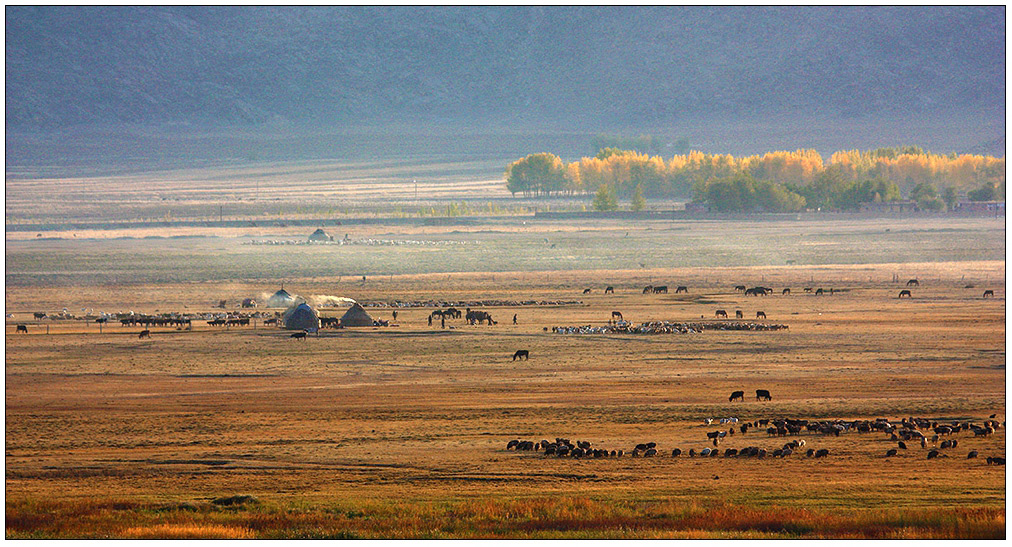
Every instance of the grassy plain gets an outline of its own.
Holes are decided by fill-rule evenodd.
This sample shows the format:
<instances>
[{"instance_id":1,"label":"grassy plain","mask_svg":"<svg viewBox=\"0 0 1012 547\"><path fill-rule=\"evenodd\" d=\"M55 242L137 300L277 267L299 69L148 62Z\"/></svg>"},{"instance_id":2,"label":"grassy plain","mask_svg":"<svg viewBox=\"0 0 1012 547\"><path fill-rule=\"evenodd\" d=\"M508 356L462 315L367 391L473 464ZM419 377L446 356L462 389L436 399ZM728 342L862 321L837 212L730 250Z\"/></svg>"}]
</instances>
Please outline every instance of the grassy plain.
<instances>
[{"instance_id":1,"label":"grassy plain","mask_svg":"<svg viewBox=\"0 0 1012 547\"><path fill-rule=\"evenodd\" d=\"M437 247L257 247L229 232L198 239L143 239L149 232L43 241L7 239L5 398L6 537L223 537L227 538L404 537L618 538L623 537L870 537L1005 538L1005 471L965 455L1004 456L1005 429L986 439L959 434L959 447L932 461L915 442L893 459L883 455L896 444L881 434L848 433L838 438L804 435L809 447L830 449L826 459L671 458L671 448L705 448L704 417L843 419L916 416L977 421L1005 413L1004 219L867 219L824 223L706 222L698 223L498 224L482 227L356 227L352 237L478 241ZM396 327L334 330L298 343L277 329L155 328L151 340L138 340L138 328L62 322L34 325L32 311L210 311L210 303L273 292L281 279L292 293L348 296L358 300L501 299L581 300L581 305L489 308L498 326L427 325L427 309L399 309ZM775 332L709 332L681 335L558 335L543 330L554 325L604 324L616 309L632 321L710 319L717 308L757 312L791 328ZM629 453L636 443L654 441L662 451L657 458L559 459L504 450L508 440L581 439ZM786 441L752 432L727 438L721 449L756 445L773 450ZM731 390L770 389L773 401L727 403ZM772 286L774 296L748 298L732 290L735 284ZM911 276L921 280L911 300L896 297ZM668 284L672 294L642 295L645 284ZM251 495L259 501L223 506L220 497ZM805 293L805 286L835 288L833 297ZM513 363L511 354L529 348L531 360ZM29 322L29 335L13 334L17 322ZM295 231L246 236L295 237ZM995 289L996 299L981 299L985 288ZM689 294L673 294L675 285L688 285ZM390 320L389 308L373 314Z\"/></svg>"}]
</instances>

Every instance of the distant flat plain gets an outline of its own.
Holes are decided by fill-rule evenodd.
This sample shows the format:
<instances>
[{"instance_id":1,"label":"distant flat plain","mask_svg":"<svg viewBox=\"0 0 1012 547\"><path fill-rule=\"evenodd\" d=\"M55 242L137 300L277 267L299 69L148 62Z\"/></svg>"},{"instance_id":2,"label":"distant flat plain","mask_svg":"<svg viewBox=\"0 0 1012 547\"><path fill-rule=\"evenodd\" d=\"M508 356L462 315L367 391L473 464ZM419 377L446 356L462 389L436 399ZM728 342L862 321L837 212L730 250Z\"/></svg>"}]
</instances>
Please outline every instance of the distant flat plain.
<instances>
[{"instance_id":1,"label":"distant flat plain","mask_svg":"<svg viewBox=\"0 0 1012 547\"><path fill-rule=\"evenodd\" d=\"M94 230L81 233L7 234L6 269L6 482L6 537L504 537L517 538L724 537L1004 537L1005 471L981 458L1004 455L1005 429L986 439L960 432L957 447L930 461L918 443L887 459L896 443L881 433L801 436L810 448L827 448L831 456L816 460L797 453L785 459L673 458L670 450L708 447L706 418L891 419L913 416L976 422L1005 416L1005 235L1003 218L897 218L808 221L554 221L490 216L487 225L350 225L331 230L336 239L385 241L375 245L248 245L251 240L305 240L305 228ZM277 328L214 328L196 321L193 331L153 328L151 340L137 338L140 327L98 326L77 321L35 321L32 312L211 312L214 303L274 292L282 281L293 294L346 296L360 301L499 300L566 300L578 305L488 307L499 325L427 324L428 308L400 309L395 327L333 330L299 343ZM714 331L661 335L566 335L550 332L551 326L604 325L617 310L632 322L712 319L716 309L739 310L751 321L759 310L790 329L773 332ZM559 436L627 452L622 458L574 460L504 450L509 439L555 440ZM720 448L777 448L787 442L760 429L727 438ZM652 440L661 450L655 458L630 458L633 445ZM746 297L733 289L738 284L772 286L771 297ZM254 495L260 502L221 507L210 500L237 495ZM920 280L910 299L896 297L910 277ZM757 388L771 389L773 401L759 403L752 395ZM669 294L642 294L647 285L668 284ZM530 361L510 361L516 349L530 349ZM369 308L379 318L392 320L391 308ZM729 393L745 389L746 401L728 403ZM834 289L833 296L805 292L804 287ZM28 324L29 335L14 333L16 323Z\"/></svg>"}]
</instances>

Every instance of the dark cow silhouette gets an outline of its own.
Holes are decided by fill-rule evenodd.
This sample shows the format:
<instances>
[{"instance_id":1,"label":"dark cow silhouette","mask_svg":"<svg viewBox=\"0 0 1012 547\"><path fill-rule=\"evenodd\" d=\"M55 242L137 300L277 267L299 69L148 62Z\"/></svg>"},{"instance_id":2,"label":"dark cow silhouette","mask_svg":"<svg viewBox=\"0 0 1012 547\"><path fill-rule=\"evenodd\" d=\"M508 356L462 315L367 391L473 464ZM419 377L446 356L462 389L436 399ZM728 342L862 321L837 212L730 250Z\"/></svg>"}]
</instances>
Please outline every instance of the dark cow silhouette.
<instances>
[{"instance_id":1,"label":"dark cow silhouette","mask_svg":"<svg viewBox=\"0 0 1012 547\"><path fill-rule=\"evenodd\" d=\"M912 298L912 295L910 290L901 290L898 296L898 298L902 298L903 296L907 296L908 298Z\"/></svg>"},{"instance_id":2,"label":"dark cow silhouette","mask_svg":"<svg viewBox=\"0 0 1012 547\"><path fill-rule=\"evenodd\" d=\"M727 318L727 313L725 310L719 309L720 310L716 310L715 315L717 317L722 317Z\"/></svg>"},{"instance_id":3,"label":"dark cow silhouette","mask_svg":"<svg viewBox=\"0 0 1012 547\"><path fill-rule=\"evenodd\" d=\"M994 291L992 290L985 290L982 298L986 298L989 296L993 298L994 296Z\"/></svg>"},{"instance_id":4,"label":"dark cow silhouette","mask_svg":"<svg viewBox=\"0 0 1012 547\"><path fill-rule=\"evenodd\" d=\"M746 286L744 285L739 285L735 286L735 291L738 292L743 292L746 290Z\"/></svg>"},{"instance_id":5,"label":"dark cow silhouette","mask_svg":"<svg viewBox=\"0 0 1012 547\"><path fill-rule=\"evenodd\" d=\"M757 319L761 318L766 319L766 314L762 311L757 311L756 315L756 319Z\"/></svg>"},{"instance_id":6,"label":"dark cow silhouette","mask_svg":"<svg viewBox=\"0 0 1012 547\"><path fill-rule=\"evenodd\" d=\"M668 292L668 287L666 286L658 286L653 288L653 293L656 294L660 294L662 293L667 294Z\"/></svg>"},{"instance_id":7,"label":"dark cow silhouette","mask_svg":"<svg viewBox=\"0 0 1012 547\"><path fill-rule=\"evenodd\" d=\"M918 286L919 288L919 281L916 279L911 279L907 281L906 286Z\"/></svg>"},{"instance_id":8,"label":"dark cow silhouette","mask_svg":"<svg viewBox=\"0 0 1012 547\"><path fill-rule=\"evenodd\" d=\"M144 337L150 338L151 334L150 330L144 329L146 330L142 330L139 334L139 339L146 338Z\"/></svg>"},{"instance_id":9,"label":"dark cow silhouette","mask_svg":"<svg viewBox=\"0 0 1012 547\"><path fill-rule=\"evenodd\" d=\"M688 286L678 286L676 289L675 293L686 293L688 292L687 287Z\"/></svg>"},{"instance_id":10,"label":"dark cow silhouette","mask_svg":"<svg viewBox=\"0 0 1012 547\"><path fill-rule=\"evenodd\" d=\"M729 398L729 402L732 402L737 399L744 401L744 391L733 391Z\"/></svg>"},{"instance_id":11,"label":"dark cow silhouette","mask_svg":"<svg viewBox=\"0 0 1012 547\"><path fill-rule=\"evenodd\" d=\"M290 337L291 338L299 340L305 340L307 336L307 331L303 330L304 331L292 333Z\"/></svg>"},{"instance_id":12,"label":"dark cow silhouette","mask_svg":"<svg viewBox=\"0 0 1012 547\"><path fill-rule=\"evenodd\" d=\"M811 287L806 287L802 290L804 290L804 292L808 292L808 293L812 292L813 288Z\"/></svg>"},{"instance_id":13,"label":"dark cow silhouette","mask_svg":"<svg viewBox=\"0 0 1012 547\"><path fill-rule=\"evenodd\" d=\"M791 292L790 288L784 288L782 292L782 295L790 295L791 293Z\"/></svg>"},{"instance_id":14,"label":"dark cow silhouette","mask_svg":"<svg viewBox=\"0 0 1012 547\"><path fill-rule=\"evenodd\" d=\"M741 310L736 310L735 313L737 319L742 319L743 317L743 311Z\"/></svg>"},{"instance_id":15,"label":"dark cow silhouette","mask_svg":"<svg viewBox=\"0 0 1012 547\"><path fill-rule=\"evenodd\" d=\"M513 361L517 360L518 358L526 360L529 360L529 350L518 350L514 353L513 357Z\"/></svg>"},{"instance_id":16,"label":"dark cow silhouette","mask_svg":"<svg viewBox=\"0 0 1012 547\"><path fill-rule=\"evenodd\" d=\"M889 449L886 454L886 457L889 457L896 456L898 451L894 448L890 449Z\"/></svg>"},{"instance_id":17,"label":"dark cow silhouette","mask_svg":"<svg viewBox=\"0 0 1012 547\"><path fill-rule=\"evenodd\" d=\"M816 296L825 294L824 293L824 291L822 288L818 288L815 292L815 294Z\"/></svg>"},{"instance_id":18,"label":"dark cow silhouette","mask_svg":"<svg viewBox=\"0 0 1012 547\"><path fill-rule=\"evenodd\" d=\"M820 458L828 456L830 450L826 449L821 449L816 452L815 451L814 457L816 458Z\"/></svg>"},{"instance_id":19,"label":"dark cow silhouette","mask_svg":"<svg viewBox=\"0 0 1012 547\"><path fill-rule=\"evenodd\" d=\"M593 290L589 288L585 288L587 289L584 289L583 294L590 294L592 291Z\"/></svg>"},{"instance_id":20,"label":"dark cow silhouette","mask_svg":"<svg viewBox=\"0 0 1012 547\"><path fill-rule=\"evenodd\" d=\"M771 396L769 391L764 389L756 389L756 400L764 400L769 401L771 400Z\"/></svg>"},{"instance_id":21,"label":"dark cow silhouette","mask_svg":"<svg viewBox=\"0 0 1012 547\"><path fill-rule=\"evenodd\" d=\"M16 333L23 333L27 334L28 333L27 326L23 324L18 324L16 327Z\"/></svg>"},{"instance_id":22,"label":"dark cow silhouette","mask_svg":"<svg viewBox=\"0 0 1012 547\"><path fill-rule=\"evenodd\" d=\"M623 320L623 316L621 312L617 311L613 311L612 313L611 311L611 317L613 321L617 316L617 321L621 321Z\"/></svg>"},{"instance_id":23,"label":"dark cow silhouette","mask_svg":"<svg viewBox=\"0 0 1012 547\"><path fill-rule=\"evenodd\" d=\"M1005 465L1005 458L1001 457L988 457L987 460L987 464L990 465Z\"/></svg>"},{"instance_id":24,"label":"dark cow silhouette","mask_svg":"<svg viewBox=\"0 0 1012 547\"><path fill-rule=\"evenodd\" d=\"M643 294L653 293L653 287L649 285L643 288Z\"/></svg>"},{"instance_id":25,"label":"dark cow silhouette","mask_svg":"<svg viewBox=\"0 0 1012 547\"><path fill-rule=\"evenodd\" d=\"M614 287L610 286L607 286L604 292L606 294L614 294Z\"/></svg>"},{"instance_id":26,"label":"dark cow silhouette","mask_svg":"<svg viewBox=\"0 0 1012 547\"><path fill-rule=\"evenodd\" d=\"M43 319L47 317L47 314L43 312L35 312L33 317L37 320L39 320Z\"/></svg>"}]
</instances>

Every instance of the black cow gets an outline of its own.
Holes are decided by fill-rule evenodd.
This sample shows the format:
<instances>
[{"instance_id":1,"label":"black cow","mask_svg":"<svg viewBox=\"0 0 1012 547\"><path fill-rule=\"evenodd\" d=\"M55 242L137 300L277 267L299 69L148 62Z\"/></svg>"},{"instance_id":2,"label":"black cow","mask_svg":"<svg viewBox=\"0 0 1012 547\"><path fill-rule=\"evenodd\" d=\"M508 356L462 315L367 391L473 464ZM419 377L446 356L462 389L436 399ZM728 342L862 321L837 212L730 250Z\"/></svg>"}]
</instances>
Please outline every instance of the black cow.
<instances>
[{"instance_id":1,"label":"black cow","mask_svg":"<svg viewBox=\"0 0 1012 547\"><path fill-rule=\"evenodd\" d=\"M513 361L517 360L518 358L522 359L529 360L529 350L517 350L513 356Z\"/></svg>"},{"instance_id":2,"label":"black cow","mask_svg":"<svg viewBox=\"0 0 1012 547\"><path fill-rule=\"evenodd\" d=\"M985 290L982 298L986 298L989 296L993 298L994 298L994 291L992 290Z\"/></svg>"},{"instance_id":3,"label":"black cow","mask_svg":"<svg viewBox=\"0 0 1012 547\"><path fill-rule=\"evenodd\" d=\"M687 287L688 286L678 286L676 289L675 293L686 293L688 292Z\"/></svg>"},{"instance_id":4,"label":"black cow","mask_svg":"<svg viewBox=\"0 0 1012 547\"><path fill-rule=\"evenodd\" d=\"M718 317L722 317L727 318L727 313L725 310L719 309L715 311L715 316Z\"/></svg>"},{"instance_id":5,"label":"black cow","mask_svg":"<svg viewBox=\"0 0 1012 547\"><path fill-rule=\"evenodd\" d=\"M782 292L782 295L790 295L791 293L791 292L790 288L784 288Z\"/></svg>"},{"instance_id":6,"label":"black cow","mask_svg":"<svg viewBox=\"0 0 1012 547\"><path fill-rule=\"evenodd\" d=\"M614 287L610 286L607 286L604 292L606 294L614 294Z\"/></svg>"},{"instance_id":7,"label":"black cow","mask_svg":"<svg viewBox=\"0 0 1012 547\"><path fill-rule=\"evenodd\" d=\"M307 336L307 331L303 330L304 331L292 333L290 337L291 338L299 340L305 340Z\"/></svg>"},{"instance_id":8,"label":"black cow","mask_svg":"<svg viewBox=\"0 0 1012 547\"><path fill-rule=\"evenodd\" d=\"M766 314L762 311L757 311L756 318L757 319L761 318L766 319Z\"/></svg>"},{"instance_id":9,"label":"black cow","mask_svg":"<svg viewBox=\"0 0 1012 547\"><path fill-rule=\"evenodd\" d=\"M47 314L43 312L35 312L33 317L37 320L39 320L43 319L47 317Z\"/></svg>"},{"instance_id":10,"label":"black cow","mask_svg":"<svg viewBox=\"0 0 1012 547\"><path fill-rule=\"evenodd\" d=\"M744 391L733 391L729 398L729 402L733 402L734 400L739 399L744 402Z\"/></svg>"},{"instance_id":11,"label":"black cow","mask_svg":"<svg viewBox=\"0 0 1012 547\"><path fill-rule=\"evenodd\" d=\"M653 293L656 294L660 294L662 293L667 294L668 292L668 287L666 286L658 286L653 288Z\"/></svg>"},{"instance_id":12,"label":"black cow","mask_svg":"<svg viewBox=\"0 0 1012 547\"><path fill-rule=\"evenodd\" d=\"M18 324L16 327L16 333L23 333L27 334L28 333L27 326L23 324Z\"/></svg>"},{"instance_id":13,"label":"black cow","mask_svg":"<svg viewBox=\"0 0 1012 547\"><path fill-rule=\"evenodd\" d=\"M764 389L756 389L756 399L759 400L771 401L771 396L769 391Z\"/></svg>"},{"instance_id":14,"label":"black cow","mask_svg":"<svg viewBox=\"0 0 1012 547\"><path fill-rule=\"evenodd\" d=\"M903 296L907 296L908 298L912 298L912 295L910 290L909 290L903 289L905 290L901 290L898 296L898 298L902 298Z\"/></svg>"}]
</instances>

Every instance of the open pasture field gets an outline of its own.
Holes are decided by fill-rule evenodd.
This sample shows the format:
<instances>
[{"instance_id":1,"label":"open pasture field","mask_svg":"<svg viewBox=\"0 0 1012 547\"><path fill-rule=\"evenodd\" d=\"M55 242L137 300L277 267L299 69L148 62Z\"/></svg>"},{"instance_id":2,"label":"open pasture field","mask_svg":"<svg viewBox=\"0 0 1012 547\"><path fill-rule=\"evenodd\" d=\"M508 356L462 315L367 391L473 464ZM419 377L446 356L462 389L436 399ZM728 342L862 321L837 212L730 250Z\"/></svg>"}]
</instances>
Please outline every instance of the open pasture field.
<instances>
[{"instance_id":1,"label":"open pasture field","mask_svg":"<svg viewBox=\"0 0 1012 547\"><path fill-rule=\"evenodd\" d=\"M790 227L790 244L766 243L767 252L820 246L819 229L860 235L824 240L825 260L801 253L797 265L747 258L763 234L749 231L718 246L720 232L711 225L678 229L617 226L553 232L512 227L516 248L542 260L497 272L509 259L484 254L460 267L431 271L399 271L394 250L288 247L296 264L321 251L358 265L373 251L377 265L365 281L326 273L322 259L313 275L273 274L254 265L274 252L217 239L223 259L198 244L194 251L212 264L194 272L178 267L188 259L184 246L144 248L145 240L8 243L6 358L6 537L138 537L311 538L447 537L576 538L663 537L1005 537L1005 470L983 459L1005 455L1005 428L985 438L961 431L936 460L920 443L884 457L897 443L881 432L769 437L763 427L724 438L719 458L688 457L687 451L712 447L705 434L730 425L704 425L704 418L844 420L919 417L940 421L1005 421L1005 329L1004 226L975 225L916 226L895 220L826 228ZM138 339L139 328L64 321L34 322L31 312L69 310L210 312L212 303L272 292L281 278L294 294L348 296L363 302L485 299L581 301L570 305L485 308L499 321L496 326L427 323L428 308L402 308L392 327L326 330L301 342L274 328L153 328L151 339ZM712 331L684 334L555 334L551 326L605 325L615 310L631 322L712 320L717 308L754 320L757 311L790 329L770 332ZM31 268L66 274L62 252L123 270L116 283L29 283ZM508 441L558 438L626 452L621 458L560 458L505 449ZM796 438L829 457L725 458L723 450L757 446L771 451ZM584 267L551 269L545 237L591 257ZM594 254L626 256L627 245L654 259L646 266L599 267ZM255 274L224 280L207 272L245 255ZM707 245L716 263L679 256L691 241ZM774 295L749 298L734 290L736 284L772 286ZM912 263L911 241L948 252ZM431 229L389 237L476 237ZM633 446L657 442L657 457L631 457ZM920 279L911 299L896 297L911 276ZM669 294L642 294L645 284L668 284ZM368 308L374 317L391 320L391 308ZM529 349L530 360L511 361L516 349ZM755 389L769 389L772 401L756 401ZM833 296L803 292L808 287L834 289ZM734 390L745 390L745 401L727 401ZM13 332L21 321L29 324L28 335ZM111 263L132 256L131 269ZM844 261L850 247L863 252Z\"/></svg>"}]
</instances>

